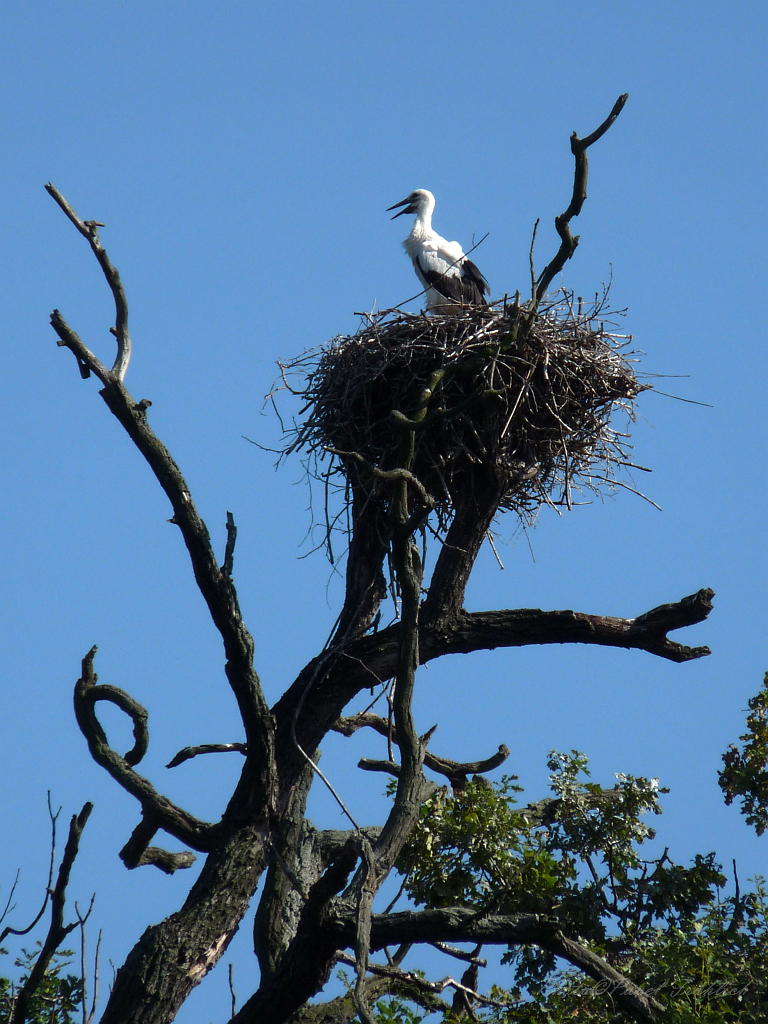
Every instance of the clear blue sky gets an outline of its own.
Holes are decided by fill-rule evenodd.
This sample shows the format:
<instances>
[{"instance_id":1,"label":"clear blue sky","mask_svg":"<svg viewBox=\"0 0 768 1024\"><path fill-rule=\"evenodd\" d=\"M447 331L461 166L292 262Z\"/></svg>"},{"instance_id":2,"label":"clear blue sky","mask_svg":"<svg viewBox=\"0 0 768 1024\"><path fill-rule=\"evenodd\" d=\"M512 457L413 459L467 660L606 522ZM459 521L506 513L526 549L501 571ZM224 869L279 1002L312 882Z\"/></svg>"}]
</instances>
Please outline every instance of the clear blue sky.
<instances>
[{"instance_id":1,"label":"clear blue sky","mask_svg":"<svg viewBox=\"0 0 768 1024\"><path fill-rule=\"evenodd\" d=\"M68 352L58 349L47 317L55 306L105 361L111 356L111 298L86 244L42 189L51 179L83 217L106 222L101 236L128 289L135 349L127 383L135 397L152 399L151 422L178 459L222 553L227 509L239 526L236 579L266 693L274 700L325 638L338 608L340 589L321 553L309 556L307 494L297 462L279 469L242 434L269 446L280 439L274 417L261 411L277 362L356 328L355 311L393 305L415 292L413 273L400 247L405 221L391 222L384 209L419 186L437 194L436 228L466 245L491 232L475 256L497 296L526 286L529 239L537 216L541 264L556 246L552 219L568 202L573 174L567 136L594 130L624 90L631 96L617 124L591 152L589 199L577 227L583 242L559 283L589 296L610 276L647 372L683 376L658 386L711 408L644 394L633 436L637 460L654 469L641 483L663 512L626 493L563 516L545 515L530 536L535 561L511 518L499 523L505 571L484 551L468 596L469 607L544 607L631 616L709 585L717 592L712 618L677 639L713 647L713 657L679 667L643 654L587 648L538 648L453 659L420 675L418 725L438 724L434 752L457 759L487 756L503 741L531 800L544 796L547 750L577 748L591 755L595 778L610 786L612 771L659 777L671 790L658 826L675 859L715 849L726 866L736 856L742 879L765 869L768 849L722 801L715 780L721 752L742 731L745 705L768 667L765 520L767 471L765 417L766 55L768 10L763 2L397 3L11 2L0 16L2 230L3 614L0 806L6 840L0 847L0 901L21 864L17 920L24 920L40 896L47 855L45 790L68 816L88 798L96 804L70 888L82 906L96 890L95 927L103 927L105 955L118 965L145 926L179 906L193 873L126 872L116 855L138 820L136 805L92 763L72 717L71 693L82 655L97 642L100 679L128 689L150 712L151 747L141 771L203 818L218 816L237 772L236 761L202 759L168 773L162 765L185 744L241 738L234 703L223 679L221 652L159 487ZM353 771L367 738L329 741L323 763L360 817L382 814L381 781ZM183 1024L226 1019L226 968L219 968L180 1013ZM250 994L249 926L231 948L239 997ZM127 724L106 711L102 717L116 748L130 747ZM337 810L318 792L312 804L317 823L341 827Z\"/></svg>"}]
</instances>

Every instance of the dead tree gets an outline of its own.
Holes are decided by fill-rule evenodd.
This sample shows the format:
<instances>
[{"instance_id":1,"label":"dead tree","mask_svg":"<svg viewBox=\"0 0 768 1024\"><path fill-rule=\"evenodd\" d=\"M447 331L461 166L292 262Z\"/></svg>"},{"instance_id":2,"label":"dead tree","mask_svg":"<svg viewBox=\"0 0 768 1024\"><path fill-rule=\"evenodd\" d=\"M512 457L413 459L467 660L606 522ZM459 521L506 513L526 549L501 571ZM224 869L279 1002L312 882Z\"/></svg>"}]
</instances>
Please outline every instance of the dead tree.
<instances>
[{"instance_id":1,"label":"dead tree","mask_svg":"<svg viewBox=\"0 0 768 1024\"><path fill-rule=\"evenodd\" d=\"M535 644L585 643L639 650L680 663L710 653L669 640L666 633L707 618L712 592L707 590L628 619L566 611L510 610L467 612L463 594L478 552L500 508L524 514L543 501L568 503L577 480L600 487L627 458L626 440L608 424L615 405L630 406L641 389L599 316L603 308L575 309L570 297L548 303L546 288L576 248L568 225L586 198L586 149L612 125L626 98L622 96L604 124L586 139L571 138L576 164L573 200L556 224L563 245L539 279L533 276L531 301L500 304L451 316L374 318L360 335L335 344L307 367L310 414L292 442L342 481L350 522L345 598L334 636L270 709L253 664L254 642L242 619L234 579L235 524L228 513L226 550L220 564L180 469L148 422L149 400L135 401L123 384L130 353L127 302L119 276L101 245L96 221L83 221L51 184L46 189L90 244L115 298L117 357L110 370L101 363L56 310L50 319L61 344L74 353L83 377L97 376L104 401L145 458L171 504L197 583L224 644L226 677L238 704L245 738L234 746L244 754L240 778L218 822L201 821L169 800L136 770L148 746L147 712L123 690L96 681L94 647L85 657L75 693L76 717L95 761L140 803L141 819L120 853L128 869L150 864L168 873L190 865L193 853L173 854L150 844L163 831L206 857L202 870L179 911L145 931L118 972L101 1024L158 1024L172 1020L184 1000L224 954L265 872L266 883L256 916L254 943L260 974L259 986L232 1019L233 1024L372 1018L368 999L386 983L440 1006L438 987L401 971L397 954L381 965L368 959L379 950L428 943L537 944L611 986L615 1000L636 1021L655 1021L661 1005L574 938L556 914L487 914L456 908L377 913L372 906L431 790L423 766L460 786L468 773L487 771L504 761L507 749L474 764L459 764L427 751L430 734L419 736L411 708L418 666L447 654ZM392 809L382 825L352 822L348 831L318 831L304 815L322 741L331 730L349 732L368 726L388 737L389 757L362 767L390 772L398 781ZM95 710L103 699L132 718L136 745L123 756L110 747ZM339 962L355 965L354 1007L341 998L319 1009L308 1005ZM390 717L341 718L355 696L374 685L391 692ZM387 590L387 568L398 609L396 621L376 629ZM436 552L432 574L425 578L426 537ZM215 748L187 747L171 764ZM468 1006L473 987L454 982Z\"/></svg>"}]
</instances>

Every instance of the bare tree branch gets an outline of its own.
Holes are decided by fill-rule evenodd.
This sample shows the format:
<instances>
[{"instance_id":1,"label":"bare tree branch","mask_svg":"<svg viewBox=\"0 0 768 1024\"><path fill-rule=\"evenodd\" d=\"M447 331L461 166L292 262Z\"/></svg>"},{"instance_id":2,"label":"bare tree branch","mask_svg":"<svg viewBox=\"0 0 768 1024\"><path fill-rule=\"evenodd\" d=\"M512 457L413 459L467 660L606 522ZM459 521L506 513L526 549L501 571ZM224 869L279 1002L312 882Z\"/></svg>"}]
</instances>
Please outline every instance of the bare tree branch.
<instances>
[{"instance_id":1,"label":"bare tree branch","mask_svg":"<svg viewBox=\"0 0 768 1024\"><path fill-rule=\"evenodd\" d=\"M437 623L421 622L419 656L422 664L448 654L545 644L579 643L641 650L675 662L683 662L709 655L709 647L689 647L669 640L665 632L704 621L711 611L714 591L704 589L679 601L663 605L633 619L628 619L570 611L547 611L528 609L476 612L461 611L449 619ZM277 723L278 757L283 773L293 759L292 750L279 741L292 720L297 700L303 693L304 703L296 726L302 745L307 749L315 749L351 699L374 678L383 681L393 677L397 663L399 623L373 634L357 638L335 657L324 656L323 672L317 672L317 659L308 665L275 705L273 711ZM309 677L314 677L313 686L305 693Z\"/></svg>"},{"instance_id":2,"label":"bare tree branch","mask_svg":"<svg viewBox=\"0 0 768 1024\"><path fill-rule=\"evenodd\" d=\"M244 755L247 750L246 744L238 742L233 743L211 744L205 744L186 747L179 751L166 766L166 768L173 768L178 766L188 760L200 755L212 753L231 752L238 752Z\"/></svg>"},{"instance_id":3,"label":"bare tree branch","mask_svg":"<svg viewBox=\"0 0 768 1024\"><path fill-rule=\"evenodd\" d=\"M440 910L428 910L371 916L371 951L406 942L454 942L459 941L501 944L533 944L554 952L595 979L607 984L615 1001L625 1009L633 1019L648 1024L657 1020L664 1007L585 946L563 935L559 922L537 915L480 915L473 908L448 908ZM337 918L334 924L342 929L346 946L351 945L354 926L353 920L343 921Z\"/></svg>"},{"instance_id":4,"label":"bare tree branch","mask_svg":"<svg viewBox=\"0 0 768 1024\"><path fill-rule=\"evenodd\" d=\"M231 1003L231 1015L234 1016L236 1012L236 996L234 987L233 972L233 965L231 962L228 966L228 980Z\"/></svg>"},{"instance_id":5,"label":"bare tree branch","mask_svg":"<svg viewBox=\"0 0 768 1024\"><path fill-rule=\"evenodd\" d=\"M182 908L171 918L147 929L120 970L103 1017L103 1024L116 1024L140 1004L153 1021L159 1011L158 994L162 991L162 1014L172 1014L222 955L248 906L265 865L266 851L279 803L274 753L274 724L253 665L253 639L243 624L233 580L216 564L207 527L198 514L178 465L147 423L148 399L136 403L121 381L125 366L127 315L117 315L118 359L112 372L104 368L57 312L51 321L62 343L74 351L81 370L94 370L103 384L102 398L143 455L174 508L172 522L178 525L190 556L195 579L225 646L227 678L236 698L244 725L247 753L241 776L222 820L216 842ZM211 839L203 824L172 806L107 745L91 707L80 702L91 750L103 758L104 766L150 810L127 846L131 857L155 863L172 855L139 846L155 827L164 827L195 848L192 839ZM55 191L50 192L78 229L85 232L104 271L110 275L92 226L80 220ZM85 665L81 685L87 690L93 654ZM167 974L167 963L175 964L172 980ZM107 276L113 291L118 278Z\"/></svg>"},{"instance_id":6,"label":"bare tree branch","mask_svg":"<svg viewBox=\"0 0 768 1024\"><path fill-rule=\"evenodd\" d=\"M487 967L487 960L479 958L476 954L479 952L480 946L476 949L474 953L465 951L444 942L435 942L430 944L441 952L452 957L483 967Z\"/></svg>"},{"instance_id":7,"label":"bare tree branch","mask_svg":"<svg viewBox=\"0 0 768 1024\"><path fill-rule=\"evenodd\" d=\"M101 382L106 385L112 380L112 374L97 358L82 341L75 331L71 329L61 315L58 309L54 309L50 319L51 325L59 336L59 345L69 348L76 357L81 376L87 380L92 370Z\"/></svg>"},{"instance_id":8,"label":"bare tree branch","mask_svg":"<svg viewBox=\"0 0 768 1024\"><path fill-rule=\"evenodd\" d=\"M135 829L128 841L119 853L120 857L130 870L140 866L151 865L168 874L173 874L177 870L189 868L195 863L196 857L190 851L171 852L158 847L148 845L156 833L159 826L152 821L151 817L146 817Z\"/></svg>"},{"instance_id":9,"label":"bare tree branch","mask_svg":"<svg viewBox=\"0 0 768 1024\"><path fill-rule=\"evenodd\" d=\"M0 945L8 935L22 936L28 934L40 920L45 912L52 890L53 875L55 866L56 842L56 827L61 808L54 814L51 804L51 794L48 790L47 799L47 807L51 825L50 859L48 877L43 902L40 910L28 926L20 930L7 925L0 934ZM11 904L19 877L18 870L3 912L0 916L1 922L13 908Z\"/></svg>"},{"instance_id":10,"label":"bare tree branch","mask_svg":"<svg viewBox=\"0 0 768 1024\"><path fill-rule=\"evenodd\" d=\"M232 513L227 511L227 540L224 560L222 566L222 576L228 577L232 577L233 567L234 551L237 534L237 530Z\"/></svg>"},{"instance_id":11,"label":"bare tree branch","mask_svg":"<svg viewBox=\"0 0 768 1024\"><path fill-rule=\"evenodd\" d=\"M93 987L93 995L89 1011L87 1007L87 994L86 977L87 967L85 953L85 921L81 925L81 962L83 983L82 1000L83 1020L84 1024L91 1024L95 1015L96 1007L98 1002L100 955L103 931L99 930L94 960Z\"/></svg>"},{"instance_id":12,"label":"bare tree branch","mask_svg":"<svg viewBox=\"0 0 768 1024\"><path fill-rule=\"evenodd\" d=\"M365 758L361 758L358 763L358 767L362 770L372 772L376 772L389 774L395 777L399 777L401 773L401 766L395 762Z\"/></svg>"},{"instance_id":13,"label":"bare tree branch","mask_svg":"<svg viewBox=\"0 0 768 1024\"><path fill-rule=\"evenodd\" d=\"M88 911L83 917L76 901L75 906L77 918L77 926L80 932L80 948L81 982L82 986L81 997L81 1014L83 1024L90 1024L94 1016L98 994L99 961L102 936L101 929L98 937L94 965L94 991L90 1013L88 1009L87 989L88 973L86 951L86 924L92 912L95 900L95 893L91 899Z\"/></svg>"},{"instance_id":14,"label":"bare tree branch","mask_svg":"<svg viewBox=\"0 0 768 1024\"><path fill-rule=\"evenodd\" d=\"M575 159L574 189L570 203L565 212L555 218L555 227L561 239L561 245L556 255L540 275L535 295L536 304L541 301L553 279L563 268L565 264L573 255L579 242L579 237L572 235L569 225L572 218L578 216L587 197L588 160L586 150L609 129L621 112L628 98L628 92L618 98L606 120L593 132L584 139L580 139L575 131L571 136L571 149Z\"/></svg>"},{"instance_id":15,"label":"bare tree branch","mask_svg":"<svg viewBox=\"0 0 768 1024\"><path fill-rule=\"evenodd\" d=\"M226 674L238 702L246 734L249 768L256 775L267 772L272 759L271 719L253 663L253 639L243 623L234 585L230 577L220 571L212 549L209 532L194 505L187 485L175 461L148 425L145 409L137 405L119 382L114 382L100 392L106 403L144 456L170 500L174 514L172 520L180 529L189 553L198 586L208 606L212 618L223 639L227 657ZM269 777L259 779L259 790L274 785ZM252 785L256 783L255 777L250 780Z\"/></svg>"},{"instance_id":16,"label":"bare tree branch","mask_svg":"<svg viewBox=\"0 0 768 1024\"><path fill-rule=\"evenodd\" d=\"M49 185L47 190L72 222L89 241L115 296L117 314L118 358L111 372L103 367L56 311L51 322L62 342L76 354L79 363L94 371L103 384L101 396L146 460L173 506L172 522L179 526L190 556L196 581L223 640L227 657L226 674L236 697L245 729L249 751L242 784L252 793L269 794L261 806L273 806L276 800L273 761L272 721L253 663L253 639L243 623L231 573L220 570L213 552L208 529L196 510L184 477L167 449L150 428L147 419L148 400L136 403L121 381L126 367L125 352L120 346L127 338L127 304L118 273L112 266L98 240L95 222L83 222L54 187ZM228 550L230 563L234 543L233 522L228 521Z\"/></svg>"},{"instance_id":17,"label":"bare tree branch","mask_svg":"<svg viewBox=\"0 0 768 1024\"><path fill-rule=\"evenodd\" d=\"M51 894L51 922L48 932L28 977L19 991L10 1024L24 1024L31 998L37 990L56 951L66 936L78 925L78 920L64 926L63 922L67 888L72 868L79 849L80 838L94 805L88 802L83 807L79 815L73 816L70 823L69 833L54 889Z\"/></svg>"},{"instance_id":18,"label":"bare tree branch","mask_svg":"<svg viewBox=\"0 0 768 1024\"><path fill-rule=\"evenodd\" d=\"M144 847L139 851L140 842L136 838L130 848L132 854L125 863L130 867L137 866L151 837L160 827L196 850L211 850L217 827L201 821L177 806L156 791L148 780L134 771L132 766L143 756L148 740L146 711L126 693L115 687L97 685L93 662L97 648L93 647L83 659L82 674L75 687L75 713L78 724L87 741L91 755L122 787L140 802L145 820L140 827ZM95 714L94 705L100 698L114 703L133 717L136 744L126 757L122 757L110 747L106 736Z\"/></svg>"},{"instance_id":19,"label":"bare tree branch","mask_svg":"<svg viewBox=\"0 0 768 1024\"><path fill-rule=\"evenodd\" d=\"M131 352L131 342L128 330L128 309L126 297L118 271L111 263L99 239L98 228L105 225L96 221L82 221L70 205L52 184L48 183L45 187L47 192L51 195L70 220L88 241L97 259L112 292L115 302L116 316L114 332L117 340L117 356L111 372L119 381L123 380L129 364Z\"/></svg>"},{"instance_id":20,"label":"bare tree branch","mask_svg":"<svg viewBox=\"0 0 768 1024\"><path fill-rule=\"evenodd\" d=\"M530 609L469 613L461 613L450 627L444 623L441 630L423 630L424 661L431 660L438 653L469 653L476 650L556 643L582 643L641 650L675 662L683 662L709 655L709 647L689 647L667 639L667 632L699 623L710 614L714 592L709 589L704 589L679 601L662 605L633 619L625 619L567 611L546 612ZM377 635L381 641L383 631Z\"/></svg>"},{"instance_id":21,"label":"bare tree branch","mask_svg":"<svg viewBox=\"0 0 768 1024\"><path fill-rule=\"evenodd\" d=\"M473 762L461 763L436 756L427 750L424 757L424 766L444 776L460 785L465 784L468 776L474 774L483 774L497 768L506 760L511 752L503 743L495 754L486 759ZM346 736L350 736L359 729L365 727L371 728L382 736L396 740L395 732L386 719L369 711L349 717L338 719L332 726L332 731L338 732ZM391 762L373 762L368 759L364 759L367 770L379 770L368 768L374 763L388 764ZM363 767L362 760L358 766Z\"/></svg>"}]
</instances>

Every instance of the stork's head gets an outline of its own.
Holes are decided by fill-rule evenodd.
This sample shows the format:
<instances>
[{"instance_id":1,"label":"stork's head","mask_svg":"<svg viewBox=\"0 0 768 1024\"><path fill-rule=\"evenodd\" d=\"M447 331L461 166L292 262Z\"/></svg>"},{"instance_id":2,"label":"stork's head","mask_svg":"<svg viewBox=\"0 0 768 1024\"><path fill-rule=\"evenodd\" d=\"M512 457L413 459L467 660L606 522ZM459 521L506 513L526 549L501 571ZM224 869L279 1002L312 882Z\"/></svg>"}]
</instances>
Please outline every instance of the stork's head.
<instances>
[{"instance_id":1,"label":"stork's head","mask_svg":"<svg viewBox=\"0 0 768 1024\"><path fill-rule=\"evenodd\" d=\"M434 208L435 202L434 196L430 191L423 189L417 189L410 194L407 198L387 209L389 210L396 209L400 207L405 207L392 217L392 220L404 214L419 214L423 212L431 213Z\"/></svg>"}]
</instances>

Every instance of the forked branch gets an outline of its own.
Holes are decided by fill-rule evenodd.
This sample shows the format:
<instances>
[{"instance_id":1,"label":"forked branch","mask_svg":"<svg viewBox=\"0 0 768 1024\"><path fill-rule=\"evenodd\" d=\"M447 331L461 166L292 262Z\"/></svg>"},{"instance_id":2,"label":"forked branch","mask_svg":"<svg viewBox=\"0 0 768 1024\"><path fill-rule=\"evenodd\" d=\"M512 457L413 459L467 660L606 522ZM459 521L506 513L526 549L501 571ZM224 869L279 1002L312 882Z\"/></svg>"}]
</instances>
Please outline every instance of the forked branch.
<instances>
[{"instance_id":1,"label":"forked branch","mask_svg":"<svg viewBox=\"0 0 768 1024\"><path fill-rule=\"evenodd\" d=\"M579 236L572 236L569 225L571 220L579 215L587 196L588 160L586 150L607 132L621 112L628 98L628 92L618 98L607 118L598 128L584 139L580 139L575 131L571 136L571 149L575 159L574 187L570 204L564 212L555 218L555 227L561 239L561 245L556 255L539 276L535 294L536 304L541 301L555 276L562 270L565 264L573 255L579 242Z\"/></svg>"},{"instance_id":2,"label":"forked branch","mask_svg":"<svg viewBox=\"0 0 768 1024\"><path fill-rule=\"evenodd\" d=\"M111 371L119 382L123 380L129 364L131 352L131 343L128 327L128 307L126 297L119 273L110 261L105 250L101 244L98 234L98 228L105 225L95 220L83 221L53 185L48 183L45 188L82 235L87 239L98 261L113 295L116 312L114 332L117 342L117 355Z\"/></svg>"},{"instance_id":3,"label":"forked branch","mask_svg":"<svg viewBox=\"0 0 768 1024\"><path fill-rule=\"evenodd\" d=\"M66 892L72 868L79 849L80 838L93 808L92 803L86 802L79 815L73 815L70 824L69 833L54 889L51 893L51 922L48 932L30 973L18 994L10 1024L23 1024L27 1021L30 1001L40 985L56 951L68 934L78 926L79 920L64 925L64 910L66 898Z\"/></svg>"},{"instance_id":4,"label":"forked branch","mask_svg":"<svg viewBox=\"0 0 768 1024\"><path fill-rule=\"evenodd\" d=\"M169 499L173 509L172 522L179 526L190 556L196 581L224 643L227 659L226 674L237 700L245 730L248 754L244 771L249 780L240 796L249 803L261 793L264 807L275 803L274 750L271 718L253 663L253 640L242 621L232 574L235 530L231 514L227 520L228 539L223 568L218 567L207 527L197 512L185 480L170 453L151 429L147 421L148 399L136 403L122 383L130 344L127 332L127 301L118 273L109 261L99 241L96 222L83 221L55 188L48 184L47 190L75 226L89 241L115 297L117 317L118 358L111 372L105 368L70 327L58 311L54 311L51 322L62 344L73 351L81 368L93 371L104 385L101 394L108 407L122 425L146 460Z\"/></svg>"},{"instance_id":5,"label":"forked branch","mask_svg":"<svg viewBox=\"0 0 768 1024\"><path fill-rule=\"evenodd\" d=\"M698 623L706 619L712 609L713 590L706 588L677 602L666 604L632 619L582 613L570 610L550 611L527 609L475 612L462 611L436 624L421 622L419 639L419 658L421 665L449 654L535 645L581 643L644 651L673 662L684 662L710 655L710 650L707 646L691 647L669 640L666 632ZM308 678L314 676L317 682L306 695L297 724L299 740L305 749L315 749L351 699L374 679L381 683L395 676L400 625L395 624L379 632L354 639L339 657L328 659L319 673L316 661L309 664L274 707L279 735L285 721L292 721L297 700L306 690ZM280 758L291 759L292 751L281 747Z\"/></svg>"},{"instance_id":6,"label":"forked branch","mask_svg":"<svg viewBox=\"0 0 768 1024\"><path fill-rule=\"evenodd\" d=\"M8 935L23 936L32 931L44 914L52 893L53 876L55 867L56 847L57 821L61 808L54 813L51 803L50 790L47 795L47 804L51 827L51 846L48 877L43 900L42 906L29 925L18 929L8 925L0 933L0 947ZM18 870L4 908L0 915L0 924L4 919L14 909L13 900L20 873Z\"/></svg>"},{"instance_id":7,"label":"forked branch","mask_svg":"<svg viewBox=\"0 0 768 1024\"><path fill-rule=\"evenodd\" d=\"M469 775L486 773L498 767L506 760L510 753L509 749L502 743L496 753L487 758L473 762L462 763L439 757L426 750L424 757L424 766L448 778L456 789L465 786ZM361 728L368 727L385 737L397 742L395 731L386 719L369 711L349 717L339 719L332 725L332 730L349 737ZM375 763L365 758L358 766L366 768Z\"/></svg>"}]
</instances>

